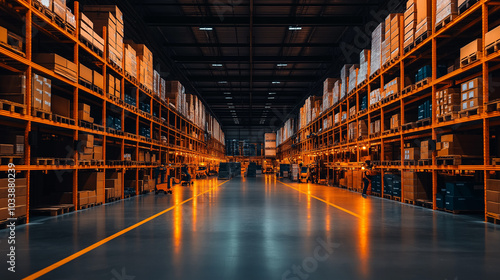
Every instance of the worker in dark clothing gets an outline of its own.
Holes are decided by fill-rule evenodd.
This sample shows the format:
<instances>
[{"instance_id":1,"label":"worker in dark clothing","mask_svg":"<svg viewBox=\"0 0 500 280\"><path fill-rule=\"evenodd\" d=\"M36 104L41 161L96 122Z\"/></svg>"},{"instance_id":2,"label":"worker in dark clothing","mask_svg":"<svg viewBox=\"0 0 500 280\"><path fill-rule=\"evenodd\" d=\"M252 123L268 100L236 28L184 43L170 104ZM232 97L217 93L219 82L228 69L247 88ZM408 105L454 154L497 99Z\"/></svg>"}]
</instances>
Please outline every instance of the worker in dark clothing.
<instances>
[{"instance_id":1,"label":"worker in dark clothing","mask_svg":"<svg viewBox=\"0 0 500 280\"><path fill-rule=\"evenodd\" d=\"M155 174L156 184L163 183L165 182L165 177L167 169L166 169L165 165L161 165L154 169ZM158 182L158 179L160 179L160 182Z\"/></svg>"},{"instance_id":2,"label":"worker in dark clothing","mask_svg":"<svg viewBox=\"0 0 500 280\"><path fill-rule=\"evenodd\" d=\"M364 168L363 177L364 186L362 194L362 195L365 199L367 196L367 191L368 187L371 183L372 179L372 170L373 166L371 163L371 161L367 160L369 161L366 161L363 167Z\"/></svg>"},{"instance_id":3,"label":"worker in dark clothing","mask_svg":"<svg viewBox=\"0 0 500 280\"><path fill-rule=\"evenodd\" d=\"M185 181L190 182L191 180L191 176L189 172L188 167L187 165L183 165L183 167L181 169L181 173Z\"/></svg>"}]
</instances>

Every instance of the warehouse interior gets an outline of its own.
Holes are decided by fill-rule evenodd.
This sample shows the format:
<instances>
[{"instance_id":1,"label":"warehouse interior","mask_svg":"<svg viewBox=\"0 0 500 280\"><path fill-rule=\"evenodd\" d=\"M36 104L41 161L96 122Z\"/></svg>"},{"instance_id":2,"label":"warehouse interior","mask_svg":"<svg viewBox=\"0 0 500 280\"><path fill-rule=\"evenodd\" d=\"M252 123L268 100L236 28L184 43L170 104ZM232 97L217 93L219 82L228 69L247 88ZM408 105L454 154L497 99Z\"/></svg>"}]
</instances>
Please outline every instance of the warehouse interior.
<instances>
[{"instance_id":1,"label":"warehouse interior","mask_svg":"<svg viewBox=\"0 0 500 280\"><path fill-rule=\"evenodd\" d=\"M217 0L0 0L0 245L2 253L1 279L402 279L497 279L500 253L500 3L492 0Z\"/></svg>"}]
</instances>

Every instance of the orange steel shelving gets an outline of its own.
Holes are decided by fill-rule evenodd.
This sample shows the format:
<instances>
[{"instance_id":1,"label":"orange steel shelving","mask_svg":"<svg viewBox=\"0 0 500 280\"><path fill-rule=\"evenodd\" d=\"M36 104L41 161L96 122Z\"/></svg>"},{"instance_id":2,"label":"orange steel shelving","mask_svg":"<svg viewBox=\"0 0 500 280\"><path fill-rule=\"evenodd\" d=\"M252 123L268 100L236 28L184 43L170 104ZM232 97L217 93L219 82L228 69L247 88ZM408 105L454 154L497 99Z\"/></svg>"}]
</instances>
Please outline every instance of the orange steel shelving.
<instances>
[{"instance_id":1,"label":"orange steel shelving","mask_svg":"<svg viewBox=\"0 0 500 280\"><path fill-rule=\"evenodd\" d=\"M205 129L200 128L169 105L169 100L162 100L150 92L143 90L138 82L130 80L124 73L124 64L120 71L112 66L107 57L107 38L105 38L105 47L102 57L94 52L79 40L80 20L80 10L79 3L75 1L73 12L77 23L76 30L73 34L58 25L32 5L32 0L5 0L0 5L7 5L18 13L24 15L25 33L25 57L7 48L0 47L0 67L13 72L26 73L26 80L25 113L20 113L0 110L0 118L3 126L15 125L24 128L25 143L24 165L16 166L16 172L25 172L27 181L28 213L30 202L31 171L46 171L69 170L73 171L73 200L75 209L78 209L78 170L97 170L106 172L108 170L136 170L136 181L139 180L139 170L149 170L149 174L161 163L156 163L145 165L107 165L106 160L123 160L126 147L135 146L136 157L141 149L147 151L156 151L159 156L158 162L164 163L170 168L177 168L184 164L194 166L200 162L217 163L225 159L225 144L211 138L207 141L205 137ZM121 99L124 100L125 86L133 89L138 104L141 97L149 99L152 113L154 108L159 108L157 117L113 100L106 95L107 82L104 83L104 94L99 93L62 76L33 62L32 58L33 36L34 32L41 32L48 36L55 41L73 46L73 62L79 65L81 53L90 58L102 71L103 78L107 81L107 73L112 73L121 80ZM76 142L80 133L87 133L102 137L105 164L97 166L85 166L77 164L78 153L75 149L73 157L76 164L72 166L38 165L31 165L31 148L29 144L29 136L33 125L43 125L46 130L63 130L72 134ZM32 99L31 85L32 73L38 73L52 80L56 80L72 88L72 118L75 124L65 124L32 116L31 97ZM79 94L85 94L101 101L102 110L102 126L106 128L107 107L112 106L119 112L123 129L126 117L136 118L136 133L123 136L101 131L80 127L78 117ZM158 139L141 139L138 133L140 123L148 123L152 135L156 132L167 139L166 143ZM106 146L109 141L120 143L121 149L121 158L110 159L106 158ZM7 172L8 166L0 166L0 172ZM140 188L136 182L136 194ZM124 186L122 184L122 199Z\"/></svg>"},{"instance_id":2,"label":"orange steel shelving","mask_svg":"<svg viewBox=\"0 0 500 280\"><path fill-rule=\"evenodd\" d=\"M407 170L432 172L433 207L436 211L437 176L439 172L457 173L471 171L484 171L484 181L490 177L490 173L500 171L500 167L491 165L490 144L490 127L500 125L500 111L486 112L486 106L489 101L489 76L490 72L500 69L500 51L486 55L484 43L485 34L500 23L489 16L494 13L497 17L500 9L500 1L480 0L442 28L435 32L434 25L437 4L432 0L432 31L428 37L390 65L381 69L379 73L369 77L367 83L358 87L335 105L328 109L306 126L298 130L293 136L281 143L277 150L279 160L283 161L290 160L307 162L318 157L324 161L329 168L348 169L357 169L361 168L362 153L366 154L373 147L378 147L380 158L384 160L384 144L399 142L403 148L405 141L422 138L438 140L438 135L449 133L457 129L482 129L484 161L482 165L437 166L435 150L432 157L432 164L427 166L405 166L403 159L399 165L375 166L383 174L390 170L400 171ZM483 80L483 109L478 114L438 123L436 113L437 102L435 92L461 83L480 76ZM470 41L482 37L482 48L484 55L475 62L437 78L437 66L445 47L450 45L458 34L464 35L472 27L478 29L478 36L470 35ZM375 107L369 106L365 112L360 112L357 106L357 116L340 122L325 130L320 130L323 126L323 120L334 117L335 113L348 111L353 100L359 105L360 95L369 94L373 89L384 88L384 77L400 77L400 94L393 100ZM395 112L400 114L401 124L405 124L406 106L427 98L432 100L432 120L426 126L384 134L384 124ZM413 64L423 60L432 67L432 80L426 85L403 95L405 71L417 70ZM360 120L367 121L368 127L374 118L381 119L381 134L351 141L345 141L349 123L356 122L356 129ZM348 150L356 155L356 160L347 161L340 155ZM306 137L317 132L317 141ZM404 185L402 181L401 201L404 201ZM400 38L400 50L404 49ZM405 157L401 148L401 159ZM383 175L382 177L382 195L383 193ZM404 33L401 27L400 36Z\"/></svg>"}]
</instances>

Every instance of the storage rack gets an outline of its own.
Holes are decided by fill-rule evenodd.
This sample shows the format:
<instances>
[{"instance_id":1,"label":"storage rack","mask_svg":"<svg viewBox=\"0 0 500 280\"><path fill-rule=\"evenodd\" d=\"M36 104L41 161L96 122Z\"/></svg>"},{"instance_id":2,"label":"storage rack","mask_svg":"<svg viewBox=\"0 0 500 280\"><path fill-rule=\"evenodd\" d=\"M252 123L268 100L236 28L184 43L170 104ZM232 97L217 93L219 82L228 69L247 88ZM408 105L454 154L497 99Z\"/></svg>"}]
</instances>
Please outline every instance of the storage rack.
<instances>
[{"instance_id":1,"label":"storage rack","mask_svg":"<svg viewBox=\"0 0 500 280\"><path fill-rule=\"evenodd\" d=\"M80 22L79 3L75 1L73 11L76 18L76 31L69 30L53 21L34 5L39 2L32 0L7 0L0 3L25 16L25 49L23 54L0 46L0 66L8 71L26 74L26 83L25 104L19 104L22 110L8 110L0 109L1 126L24 130L24 163L16 166L16 172L23 172L27 181L27 193L28 223L30 210L30 188L36 187L34 182L30 182L31 172L38 171L51 172L68 170L73 172L73 196L74 208L78 210L78 171L85 170L112 171L117 170L121 171L130 170L135 171L135 193L139 194L138 190L139 171L144 170L153 175L153 169L162 163L177 172L181 164L189 164L193 166L201 161L214 165L224 159L226 145L212 138L206 141L205 130L196 126L169 105L169 100L163 100L141 87L137 80L132 81L124 72L124 65L119 69L113 66L107 58L107 38L105 38L105 50L101 57L79 40ZM32 57L33 36L36 32L42 32L59 44L70 44L73 49L73 62L78 65L81 53L90 58L102 69L102 76L106 79L108 72L121 79L121 100L111 99L104 93L95 91L59 75L33 62ZM78 160L78 151L74 148L72 156L74 163L58 165L33 164L31 156L30 136L34 124L52 133L65 133L73 136L74 142L78 141L79 133L86 133L102 137L103 144L104 164L79 165ZM32 94L31 85L33 72L72 87L72 121L67 123L56 122L49 118L32 116ZM78 120L79 96L83 95L98 101L93 106L102 106L102 125L87 127L80 126ZM128 116L136 119L136 133L111 133L106 128L107 109L111 106L121 115L122 125ZM148 97L151 108L158 108L158 117L147 114L122 102L125 94L125 84L128 89L132 88L137 101L142 97ZM134 149L136 157L141 149L157 152L159 157L156 163L141 163L137 161L125 162L124 157L126 147ZM167 141L163 141L139 136L139 123L148 123L153 137L153 131L165 136ZM112 161L106 159L106 146L116 142L121 150L121 159ZM124 198L124 172L122 172L121 200ZM1 165L0 172L6 172L9 166ZM104 26L103 34L107 34Z\"/></svg>"},{"instance_id":2,"label":"storage rack","mask_svg":"<svg viewBox=\"0 0 500 280\"><path fill-rule=\"evenodd\" d=\"M378 147L380 158L384 160L384 143L399 143L401 150L401 161L392 161L385 166L378 165L374 168L379 170L382 176L382 195L384 185L383 181L384 173L391 170L400 171L432 172L432 208L436 210L436 194L438 190L438 172L444 171L455 174L479 171L484 172L484 181L490 178L492 173L500 171L500 166L493 165L490 150L491 128L500 125L500 113L494 103L490 103L489 96L491 73L500 69L500 51L481 56L478 60L438 78L436 75L438 62L450 54L459 52L460 48L476 38L482 38L482 49L484 53L485 33L500 24L499 17L500 3L495 1L481 0L477 1L465 1L469 8L439 30L435 29L436 2L432 0L432 30L430 35L412 49L399 57L395 62L383 68L375 75L370 76L367 83L359 86L338 103L325 111L317 118L279 145L278 150L278 158L282 161L304 160L307 164L310 158L323 160L330 169L359 170L364 156L374 147ZM438 135L469 129L482 130L484 159L482 165L437 165L436 151L433 152L431 163L424 166L416 165L405 165L403 149L405 142L426 137L438 141ZM483 103L477 114L441 122L436 118L436 92L480 76L483 80ZM388 129L384 127L392 114L399 112L402 126L405 124L405 109L426 98L432 99L432 120L417 127L405 130L401 128L384 133ZM360 96L368 94L374 89L383 88L385 82L397 76L401 79L399 93L395 98L377 106L370 106L367 110L359 111ZM381 134L351 141L345 140L348 124L354 122L358 125L359 121L367 120L369 125L374 118L381 119ZM425 85L403 94L405 73L415 72L421 65L430 64L432 68L432 79ZM357 105L357 115L320 132L324 119L333 117L335 113L348 111L352 105ZM404 185L402 181L400 201L404 202ZM342 155L349 151L355 159L347 159ZM317 133L317 139L308 138L312 133ZM403 51L403 42L401 38L399 49ZM459 36L463 44L455 42ZM400 37L403 33L403 27L400 27ZM492 105L495 109L486 109ZM485 210L486 220L488 214Z\"/></svg>"}]
</instances>

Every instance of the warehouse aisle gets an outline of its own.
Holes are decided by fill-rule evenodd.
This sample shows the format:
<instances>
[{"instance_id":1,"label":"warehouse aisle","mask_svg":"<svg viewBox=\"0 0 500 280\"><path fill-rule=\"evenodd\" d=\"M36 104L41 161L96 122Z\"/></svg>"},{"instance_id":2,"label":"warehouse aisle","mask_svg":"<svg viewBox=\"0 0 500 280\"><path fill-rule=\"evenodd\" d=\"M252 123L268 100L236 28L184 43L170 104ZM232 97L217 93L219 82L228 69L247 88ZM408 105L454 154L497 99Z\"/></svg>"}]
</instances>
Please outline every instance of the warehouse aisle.
<instances>
[{"instance_id":1,"label":"warehouse aisle","mask_svg":"<svg viewBox=\"0 0 500 280\"><path fill-rule=\"evenodd\" d=\"M64 261L41 272L41 279L295 279L496 279L500 259L500 227L475 220L469 217L455 216L375 198L362 199L359 194L336 188L304 184L280 183L270 176L259 176L255 178L236 178L225 183L214 179L198 181L193 188L177 187L173 196L161 196L147 195L59 217L42 219L17 229L17 277L2 270L0 279L20 279L60 261ZM116 238L96 244L86 253L66 258L116 233ZM162 211L167 212L134 228L130 227ZM6 240L6 231L0 231L1 240Z\"/></svg>"}]
</instances>

